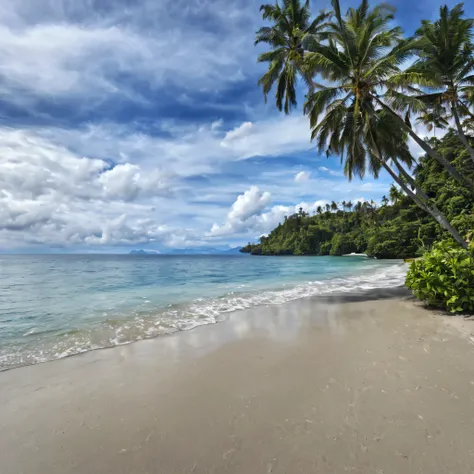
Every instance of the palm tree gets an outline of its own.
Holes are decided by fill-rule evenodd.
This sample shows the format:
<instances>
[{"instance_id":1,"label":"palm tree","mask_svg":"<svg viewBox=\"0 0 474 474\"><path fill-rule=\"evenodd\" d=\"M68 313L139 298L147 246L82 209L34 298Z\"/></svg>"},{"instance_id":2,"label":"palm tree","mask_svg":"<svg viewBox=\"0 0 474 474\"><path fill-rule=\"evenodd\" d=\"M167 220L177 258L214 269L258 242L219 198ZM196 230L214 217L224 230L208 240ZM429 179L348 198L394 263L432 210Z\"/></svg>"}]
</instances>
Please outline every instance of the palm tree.
<instances>
[{"instance_id":1,"label":"palm tree","mask_svg":"<svg viewBox=\"0 0 474 474\"><path fill-rule=\"evenodd\" d=\"M326 212L330 213L329 212L331 208L332 207L328 204L325 205L326 211Z\"/></svg>"},{"instance_id":2,"label":"palm tree","mask_svg":"<svg viewBox=\"0 0 474 474\"><path fill-rule=\"evenodd\" d=\"M341 205L344 211L346 210L346 205L347 205L345 200L341 202Z\"/></svg>"},{"instance_id":3,"label":"palm tree","mask_svg":"<svg viewBox=\"0 0 474 474\"><path fill-rule=\"evenodd\" d=\"M318 206L316 212L317 210L318 215L321 215L323 211L322 207L320 206Z\"/></svg>"},{"instance_id":4,"label":"palm tree","mask_svg":"<svg viewBox=\"0 0 474 474\"><path fill-rule=\"evenodd\" d=\"M343 161L346 175L352 180L354 172L363 177L368 170L376 177L380 168L384 168L405 193L413 199L418 206L433 217L442 227L446 229L461 246L467 249L467 244L462 237L425 193L405 170L403 164L411 166L412 158L407 145L407 136L403 129L397 127L397 121L395 117L383 109L371 110L371 99L361 101L361 106L359 112L355 113L354 99L348 106L337 105L338 114L336 120L331 115L331 111L327 112L325 117L314 127L313 136L318 140L318 148L320 152L333 153L340 155ZM374 209L375 203L371 201L367 209ZM394 165L400 174L394 171L390 165Z\"/></svg>"},{"instance_id":5,"label":"palm tree","mask_svg":"<svg viewBox=\"0 0 474 474\"><path fill-rule=\"evenodd\" d=\"M315 93L310 91L304 110L309 115L314 137L319 133L315 130L318 122L319 115L325 112L329 120L334 120L350 102L354 121L354 130L361 126L361 116L382 109L393 115L397 122L396 127L401 128L428 154L442 164L451 175L474 192L474 181L461 173L446 159L415 133L411 126L397 113L408 109L416 111L426 108L421 100L411 97L408 108L406 95L395 90L395 86L399 87L408 80L401 73L399 66L411 56L416 44L414 40L403 40L401 28L389 26L393 19L393 11L386 5L381 5L369 10L368 0L363 0L357 9L350 8L343 19L338 0L332 0L335 20L327 25L328 44L312 45L312 51L305 56L309 68L320 72L327 85L319 84ZM349 159L345 164L352 165L358 165ZM353 146L360 146L355 141Z\"/></svg>"},{"instance_id":6,"label":"palm tree","mask_svg":"<svg viewBox=\"0 0 474 474\"><path fill-rule=\"evenodd\" d=\"M346 204L347 208L349 211L350 212L351 212L353 205L354 204L350 201L349 200Z\"/></svg>"},{"instance_id":7,"label":"palm tree","mask_svg":"<svg viewBox=\"0 0 474 474\"><path fill-rule=\"evenodd\" d=\"M426 111L420 114L416 121L417 124L422 124L426 127L429 132L433 131L433 137L436 137L436 129L444 129L448 127L450 123L445 119L446 109L443 107L435 107L430 111Z\"/></svg>"},{"instance_id":8,"label":"palm tree","mask_svg":"<svg viewBox=\"0 0 474 474\"><path fill-rule=\"evenodd\" d=\"M382 206L385 207L388 205L389 201L389 199L384 195L381 200Z\"/></svg>"},{"instance_id":9,"label":"palm tree","mask_svg":"<svg viewBox=\"0 0 474 474\"><path fill-rule=\"evenodd\" d=\"M280 111L284 110L288 114L293 107L297 105L295 84L299 73L311 88L312 80L311 75L306 69L304 60L305 44L309 40L318 42L318 36L325 26L324 21L328 18L328 14L322 12L311 22L310 1L306 0L303 5L301 0L283 0L281 7L277 0L275 5L265 4L260 7L263 19L271 22L273 26L265 26L257 30L255 44L266 43L270 45L271 51L261 54L258 58L258 62L270 63L267 71L260 79L258 84L262 86L265 99L275 83L277 84L276 97L276 105Z\"/></svg>"},{"instance_id":10,"label":"palm tree","mask_svg":"<svg viewBox=\"0 0 474 474\"><path fill-rule=\"evenodd\" d=\"M392 184L390 188L389 193L390 201L394 204L396 204L402 197L402 195L399 190L396 186Z\"/></svg>"},{"instance_id":11,"label":"palm tree","mask_svg":"<svg viewBox=\"0 0 474 474\"><path fill-rule=\"evenodd\" d=\"M473 117L463 97L469 95L474 85L474 59L473 50L474 46L471 40L473 33L474 20L464 18L463 4L458 4L450 10L447 5L441 6L439 19L434 22L424 20L414 36L418 39L416 48L420 58L404 73L408 81L437 91L426 94L420 91L416 96L436 112L436 108L442 107L450 109L455 122L458 135L474 163L474 150L471 146L462 126L461 118L467 116Z\"/></svg>"},{"instance_id":12,"label":"palm tree","mask_svg":"<svg viewBox=\"0 0 474 474\"><path fill-rule=\"evenodd\" d=\"M388 85L387 78L399 71L398 65L410 55L411 44L401 40L401 28L388 26L393 18L392 12L384 4L369 11L368 0L363 0L357 9L350 8L344 19L340 11L339 0L332 0L336 20L328 25L329 37L328 44L321 44L307 55L309 65L322 68L322 76L331 85L319 85L317 91L309 94L305 107L310 119L312 139L316 139L319 151L339 155L344 163L344 171L350 180L356 174L362 178L368 170L377 178L381 168L385 169L399 186L423 209L431 214L463 247L468 245L405 170L404 165L410 167L413 160L407 145L407 135L414 133L408 125L400 127L400 116L379 99L379 89ZM397 172L389 165L395 165Z\"/></svg>"},{"instance_id":13,"label":"palm tree","mask_svg":"<svg viewBox=\"0 0 474 474\"><path fill-rule=\"evenodd\" d=\"M331 205L331 209L332 211L336 211L338 210L338 206L336 202L334 201L332 201Z\"/></svg>"}]
</instances>

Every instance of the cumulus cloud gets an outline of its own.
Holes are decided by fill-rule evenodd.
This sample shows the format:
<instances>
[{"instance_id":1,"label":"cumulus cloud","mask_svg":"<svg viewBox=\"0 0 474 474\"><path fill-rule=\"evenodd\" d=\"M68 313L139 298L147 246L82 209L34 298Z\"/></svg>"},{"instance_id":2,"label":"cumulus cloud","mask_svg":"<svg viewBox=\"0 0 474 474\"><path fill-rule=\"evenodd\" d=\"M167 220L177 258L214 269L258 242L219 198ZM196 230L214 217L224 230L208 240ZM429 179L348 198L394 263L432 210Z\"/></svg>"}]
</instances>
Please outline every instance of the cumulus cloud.
<instances>
[{"instance_id":1,"label":"cumulus cloud","mask_svg":"<svg viewBox=\"0 0 474 474\"><path fill-rule=\"evenodd\" d=\"M311 172L307 171L301 171L296 174L294 180L295 182L300 183L305 182L310 180L311 176Z\"/></svg>"},{"instance_id":2,"label":"cumulus cloud","mask_svg":"<svg viewBox=\"0 0 474 474\"><path fill-rule=\"evenodd\" d=\"M111 169L104 172L99 176L98 182L103 185L103 192L107 197L129 201L136 199L139 195L146 196L161 195L159 194L170 195L171 190L167 181L167 176L157 170L153 170L145 174L141 173L140 166L126 163L120 164Z\"/></svg>"},{"instance_id":3,"label":"cumulus cloud","mask_svg":"<svg viewBox=\"0 0 474 474\"><path fill-rule=\"evenodd\" d=\"M322 199L312 203L302 202L294 206L276 205L265 211L271 200L271 195L267 192L262 192L257 186L252 186L251 188L240 195L232 205L225 222L221 225L215 223L212 227L208 235L210 237L218 237L229 236L237 234L254 237L259 235L266 234L270 231L283 220L285 216L289 216L302 209L306 212L312 214L317 210L318 206L324 206L328 201Z\"/></svg>"},{"instance_id":4,"label":"cumulus cloud","mask_svg":"<svg viewBox=\"0 0 474 474\"><path fill-rule=\"evenodd\" d=\"M254 224L251 218L258 214L267 206L270 201L271 197L270 193L266 192L261 192L257 186L252 186L250 189L239 195L228 213L226 222L222 225L214 224L211 229L210 236L217 236L228 235L232 233L241 232L246 230Z\"/></svg>"},{"instance_id":5,"label":"cumulus cloud","mask_svg":"<svg viewBox=\"0 0 474 474\"><path fill-rule=\"evenodd\" d=\"M15 130L4 128L0 130L0 161L2 169L0 176L0 233L3 241L30 243L63 244L91 243L114 244L149 240L167 236L171 232L153 222L143 223L148 213L149 205L131 202L141 197L153 198L173 196L172 182L167 174L154 170L144 173L140 166L127 163L112 167L106 161L76 155L69 150L54 144L26 130ZM12 232L19 232L19 236L13 237Z\"/></svg>"},{"instance_id":6,"label":"cumulus cloud","mask_svg":"<svg viewBox=\"0 0 474 474\"><path fill-rule=\"evenodd\" d=\"M228 216L230 220L237 220L244 221L264 209L270 201L271 195L267 192L261 192L257 186L253 186L243 194L239 196L232 206Z\"/></svg>"},{"instance_id":7,"label":"cumulus cloud","mask_svg":"<svg viewBox=\"0 0 474 474\"><path fill-rule=\"evenodd\" d=\"M239 196L226 215L224 205L236 189L242 189L238 183L216 181L197 187L188 183L188 179L201 178L204 174L218 177L227 164L241 160L243 155L230 148L225 154L220 144L226 133L224 121L218 126L168 126L166 135L152 135L137 131L127 134L127 128L114 124L92 125L83 129L37 128L20 129L0 128L0 162L2 166L0 177L0 245L4 248L32 243L51 245L119 245L137 242L154 242L160 245L191 245L209 238L236 238L240 235L266 233L286 215L294 212L294 206L275 206L265 212L270 202L270 193L262 191L255 185ZM280 200L296 200L298 189L309 177L309 171L301 172L296 176L288 168L269 177L256 177L256 182L260 182ZM384 184L334 183L329 180L314 179L318 192L325 197L370 191L378 194L386 192ZM263 142L277 121L273 119L269 123L255 122ZM304 143L296 141L291 144L291 151L300 150ZM223 218L206 234L217 214ZM278 119L285 123L289 118L282 116ZM313 208L303 203L304 210Z\"/></svg>"}]
</instances>

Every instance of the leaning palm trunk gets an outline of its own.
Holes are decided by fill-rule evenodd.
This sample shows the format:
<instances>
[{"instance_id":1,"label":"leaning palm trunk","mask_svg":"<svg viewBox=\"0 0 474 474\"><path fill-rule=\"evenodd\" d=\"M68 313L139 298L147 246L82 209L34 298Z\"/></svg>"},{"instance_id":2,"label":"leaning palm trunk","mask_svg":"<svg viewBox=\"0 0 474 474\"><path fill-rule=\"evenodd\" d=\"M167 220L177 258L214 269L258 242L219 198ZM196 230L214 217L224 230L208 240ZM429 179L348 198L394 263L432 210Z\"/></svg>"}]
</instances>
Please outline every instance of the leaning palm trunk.
<instances>
[{"instance_id":1,"label":"leaning palm trunk","mask_svg":"<svg viewBox=\"0 0 474 474\"><path fill-rule=\"evenodd\" d=\"M471 147L462 127L462 126L457 108L456 102L452 102L451 106L456 125L458 137L466 148L469 153L470 157L474 164L474 149Z\"/></svg>"},{"instance_id":2,"label":"leaning palm trunk","mask_svg":"<svg viewBox=\"0 0 474 474\"><path fill-rule=\"evenodd\" d=\"M446 218L436 205L430 202L428 196L418 187L413 179L401 166L396 159L392 159L403 176L410 184L414 188L416 192L412 191L405 181L401 179L381 156L380 153L377 153L377 158L382 166L407 195L423 210L432 216L445 230L449 232L456 242L466 249L468 248L468 244Z\"/></svg>"},{"instance_id":3,"label":"leaning palm trunk","mask_svg":"<svg viewBox=\"0 0 474 474\"><path fill-rule=\"evenodd\" d=\"M373 96L372 97L375 101L392 115L398 119L398 121L402 127L414 140L423 150L427 154L434 159L446 169L451 176L459 182L465 185L471 192L474 196L474 181L467 176L461 174L453 165L415 133L412 129L396 112L377 97Z\"/></svg>"}]
</instances>

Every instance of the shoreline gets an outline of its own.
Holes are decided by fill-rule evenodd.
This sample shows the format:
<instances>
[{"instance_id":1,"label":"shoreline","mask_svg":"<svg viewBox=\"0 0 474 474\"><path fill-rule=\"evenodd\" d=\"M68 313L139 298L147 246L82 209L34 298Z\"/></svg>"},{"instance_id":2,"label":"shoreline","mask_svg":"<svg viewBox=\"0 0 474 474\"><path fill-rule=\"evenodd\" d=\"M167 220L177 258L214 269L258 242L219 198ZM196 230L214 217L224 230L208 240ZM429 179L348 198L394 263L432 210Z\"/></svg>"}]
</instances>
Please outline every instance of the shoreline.
<instances>
[{"instance_id":1,"label":"shoreline","mask_svg":"<svg viewBox=\"0 0 474 474\"><path fill-rule=\"evenodd\" d=\"M325 295L313 295L287 301L283 303L279 303L259 305L244 309L235 309L226 313L221 313L228 316L228 318L197 325L189 329L180 329L167 334L154 335L109 346L99 347L78 352L63 356L34 363L8 367L0 367L0 374L13 370L50 363L73 357L85 356L89 353L117 348L146 341L174 336L183 332L193 331L211 325L229 322L230 318L241 312L246 312L268 307L284 305L299 301L310 300L314 300L321 303L339 303L361 301L369 301L389 298L404 297L412 297L411 293L402 285L389 288L376 288L357 292L347 293L342 292Z\"/></svg>"},{"instance_id":2,"label":"shoreline","mask_svg":"<svg viewBox=\"0 0 474 474\"><path fill-rule=\"evenodd\" d=\"M305 472L409 473L449 471L470 474L474 465L474 453L469 441L474 435L474 418L470 415L474 398L474 344L452 321L415 305L401 287L362 295L333 295L324 301L315 297L266 308L262 307L234 313L228 321L162 337L16 369L0 373L0 451L3 474L108 473L155 472L172 473L239 473L259 472L277 474Z\"/></svg>"},{"instance_id":3,"label":"shoreline","mask_svg":"<svg viewBox=\"0 0 474 474\"><path fill-rule=\"evenodd\" d=\"M139 299L135 298L133 306L125 307L123 314L107 316L108 311L88 325L81 324L80 317L77 323L57 324L55 329L51 330L38 324L22 330L11 343L7 339L4 346L0 345L0 373L26 366L39 364L99 350L121 346L158 337L164 337L179 332L193 330L198 327L225 321L235 312L251 310L254 308L285 304L292 301L314 297L323 297L334 294L363 293L378 286L389 289L402 283L405 273L405 268L402 261L390 264L357 268L351 272L337 272L333 275L310 280L304 279L297 279L254 288L250 286L227 289L223 288L220 293L200 297L196 295L185 300L155 307L153 302L136 313L134 312L144 301L148 304L153 298L147 295Z\"/></svg>"}]
</instances>

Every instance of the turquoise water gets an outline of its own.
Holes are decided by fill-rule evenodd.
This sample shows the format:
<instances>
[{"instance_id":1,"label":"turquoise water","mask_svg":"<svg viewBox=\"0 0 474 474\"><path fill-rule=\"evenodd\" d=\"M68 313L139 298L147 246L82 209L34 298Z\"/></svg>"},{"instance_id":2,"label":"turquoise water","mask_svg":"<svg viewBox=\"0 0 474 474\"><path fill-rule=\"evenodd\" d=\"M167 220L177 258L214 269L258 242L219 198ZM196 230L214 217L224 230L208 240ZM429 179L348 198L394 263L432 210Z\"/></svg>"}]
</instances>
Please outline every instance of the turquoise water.
<instances>
[{"instance_id":1,"label":"turquoise water","mask_svg":"<svg viewBox=\"0 0 474 474\"><path fill-rule=\"evenodd\" d=\"M404 267L400 262L366 259L355 257L254 257L246 255L177 256L93 255L29 255L25 256L0 256L0 370L59 358L94 349L128 343L145 338L168 334L223 320L228 312L260 305L278 304L313 295L391 286L403 283Z\"/></svg>"}]
</instances>

